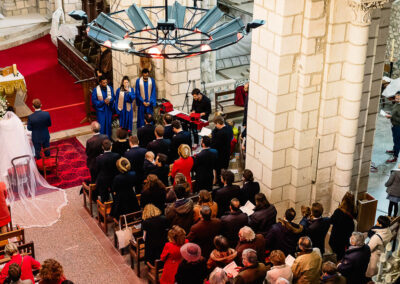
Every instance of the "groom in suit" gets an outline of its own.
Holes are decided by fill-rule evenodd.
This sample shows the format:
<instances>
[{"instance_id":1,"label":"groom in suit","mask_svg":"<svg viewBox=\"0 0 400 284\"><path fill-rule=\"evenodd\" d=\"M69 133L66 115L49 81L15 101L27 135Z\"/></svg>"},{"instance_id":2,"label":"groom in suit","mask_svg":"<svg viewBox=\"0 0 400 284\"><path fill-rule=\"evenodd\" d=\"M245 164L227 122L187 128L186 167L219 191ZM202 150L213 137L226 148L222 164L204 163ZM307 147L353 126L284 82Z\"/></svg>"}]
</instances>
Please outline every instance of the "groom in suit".
<instances>
[{"instance_id":1,"label":"groom in suit","mask_svg":"<svg viewBox=\"0 0 400 284\"><path fill-rule=\"evenodd\" d=\"M27 126L28 130L32 131L32 140L35 150L35 158L40 160L40 153L42 148L48 148L50 145L50 137L48 129L51 125L51 119L49 113L40 109L42 105L40 99L33 99L32 103L35 110L34 113L29 116ZM47 157L50 153L46 150Z\"/></svg>"}]
</instances>

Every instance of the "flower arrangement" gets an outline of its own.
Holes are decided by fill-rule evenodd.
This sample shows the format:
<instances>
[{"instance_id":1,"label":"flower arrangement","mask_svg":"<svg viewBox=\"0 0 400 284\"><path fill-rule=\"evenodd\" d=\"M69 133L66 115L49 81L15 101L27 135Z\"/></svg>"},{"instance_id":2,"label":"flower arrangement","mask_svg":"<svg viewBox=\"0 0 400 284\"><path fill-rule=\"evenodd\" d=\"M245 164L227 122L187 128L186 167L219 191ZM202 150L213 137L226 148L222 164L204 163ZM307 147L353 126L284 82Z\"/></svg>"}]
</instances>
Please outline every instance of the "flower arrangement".
<instances>
[{"instance_id":1,"label":"flower arrangement","mask_svg":"<svg viewBox=\"0 0 400 284\"><path fill-rule=\"evenodd\" d=\"M5 97L6 96L0 95L0 118L3 118L7 111L8 103Z\"/></svg>"}]
</instances>

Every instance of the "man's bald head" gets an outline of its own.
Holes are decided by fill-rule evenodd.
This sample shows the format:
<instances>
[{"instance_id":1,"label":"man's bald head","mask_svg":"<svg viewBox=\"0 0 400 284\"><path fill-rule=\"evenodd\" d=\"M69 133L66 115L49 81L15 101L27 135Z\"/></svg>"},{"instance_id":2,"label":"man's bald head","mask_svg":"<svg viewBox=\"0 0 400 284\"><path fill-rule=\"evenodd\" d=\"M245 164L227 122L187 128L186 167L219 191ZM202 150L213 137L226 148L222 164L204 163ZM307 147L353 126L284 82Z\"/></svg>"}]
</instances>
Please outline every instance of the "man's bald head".
<instances>
[{"instance_id":1,"label":"man's bald head","mask_svg":"<svg viewBox=\"0 0 400 284\"><path fill-rule=\"evenodd\" d=\"M233 198L230 203L230 205L231 211L236 212L240 211L240 202L237 198Z\"/></svg>"}]
</instances>

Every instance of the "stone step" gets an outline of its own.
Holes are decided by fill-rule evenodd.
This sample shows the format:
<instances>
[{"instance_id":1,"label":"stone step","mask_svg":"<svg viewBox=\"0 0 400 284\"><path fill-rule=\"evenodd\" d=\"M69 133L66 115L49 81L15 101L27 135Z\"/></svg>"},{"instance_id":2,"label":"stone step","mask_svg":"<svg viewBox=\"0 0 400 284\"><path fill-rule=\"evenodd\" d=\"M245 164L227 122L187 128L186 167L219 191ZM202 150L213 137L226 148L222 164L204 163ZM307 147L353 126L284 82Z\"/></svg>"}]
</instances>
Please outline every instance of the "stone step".
<instances>
[{"instance_id":1,"label":"stone step","mask_svg":"<svg viewBox=\"0 0 400 284\"><path fill-rule=\"evenodd\" d=\"M16 27L31 24L36 24L45 22L49 22L48 18L42 15L37 13L33 13L33 14L24 15L12 16L8 16L1 20L0 23L0 30L2 30L5 28Z\"/></svg>"},{"instance_id":2,"label":"stone step","mask_svg":"<svg viewBox=\"0 0 400 284\"><path fill-rule=\"evenodd\" d=\"M39 29L48 25L47 21L46 23L29 24L16 27L14 27L4 28L0 30L0 44L4 41L10 39L20 36L24 34L27 34L31 32Z\"/></svg>"},{"instance_id":3,"label":"stone step","mask_svg":"<svg viewBox=\"0 0 400 284\"><path fill-rule=\"evenodd\" d=\"M51 24L49 23L34 30L27 33L23 33L20 35L16 37L10 38L6 40L2 41L0 41L0 51L26 43L32 41L41 37L48 34L50 32Z\"/></svg>"}]
</instances>

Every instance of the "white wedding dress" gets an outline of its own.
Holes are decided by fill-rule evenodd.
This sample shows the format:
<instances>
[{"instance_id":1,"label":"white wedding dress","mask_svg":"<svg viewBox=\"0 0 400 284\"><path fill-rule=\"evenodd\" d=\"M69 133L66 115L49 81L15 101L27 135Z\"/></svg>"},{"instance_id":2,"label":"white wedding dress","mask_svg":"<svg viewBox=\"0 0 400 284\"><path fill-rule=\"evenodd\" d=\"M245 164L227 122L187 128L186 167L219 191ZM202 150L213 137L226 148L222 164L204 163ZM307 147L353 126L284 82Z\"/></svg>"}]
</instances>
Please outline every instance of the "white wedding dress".
<instances>
[{"instance_id":1,"label":"white wedding dress","mask_svg":"<svg viewBox=\"0 0 400 284\"><path fill-rule=\"evenodd\" d=\"M22 228L50 226L60 220L61 210L67 203L67 196L64 190L49 185L39 172L34 159L31 145L21 120L12 112L7 112L5 116L0 121L0 181L5 182L8 192L8 196L7 200L11 207L11 214L13 225L18 225ZM28 155L29 157L16 160L15 163L20 166L27 164L17 175L13 174L12 158Z\"/></svg>"}]
</instances>

